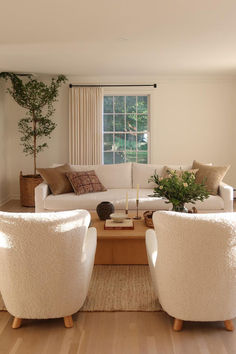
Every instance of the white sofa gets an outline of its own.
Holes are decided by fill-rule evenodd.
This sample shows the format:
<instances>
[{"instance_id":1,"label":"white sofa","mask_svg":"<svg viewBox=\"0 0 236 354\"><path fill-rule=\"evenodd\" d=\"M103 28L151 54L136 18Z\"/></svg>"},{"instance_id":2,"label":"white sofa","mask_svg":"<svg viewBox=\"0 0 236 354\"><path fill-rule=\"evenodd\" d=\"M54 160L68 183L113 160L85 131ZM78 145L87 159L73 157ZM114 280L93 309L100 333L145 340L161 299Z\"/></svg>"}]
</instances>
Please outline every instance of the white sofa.
<instances>
[{"instance_id":1,"label":"white sofa","mask_svg":"<svg viewBox=\"0 0 236 354\"><path fill-rule=\"evenodd\" d=\"M74 170L79 171L94 170L102 183L107 189L107 191L80 195L76 195L71 193L56 195L50 194L49 186L45 183L41 183L35 190L35 202L36 212L55 211L78 209L96 210L97 205L103 201L109 201L114 204L116 210L121 210L125 208L126 193L128 190L129 202L129 210L134 210L136 207L136 188L138 183L140 187L139 197L140 202L139 206L140 210L161 210L159 209L169 210L172 208L172 204L166 204L164 199L151 197L149 195L153 193L154 183L148 183L148 179L153 175L156 169L158 175L162 173L164 165L128 163L123 164L109 165L71 165ZM219 189L219 195L215 196L211 196L203 202L199 201L195 204L196 208L202 212L233 212L233 188L222 182ZM168 167L179 169L180 167L185 170L191 168L191 165L171 165ZM194 205L187 204L188 209Z\"/></svg>"}]
</instances>

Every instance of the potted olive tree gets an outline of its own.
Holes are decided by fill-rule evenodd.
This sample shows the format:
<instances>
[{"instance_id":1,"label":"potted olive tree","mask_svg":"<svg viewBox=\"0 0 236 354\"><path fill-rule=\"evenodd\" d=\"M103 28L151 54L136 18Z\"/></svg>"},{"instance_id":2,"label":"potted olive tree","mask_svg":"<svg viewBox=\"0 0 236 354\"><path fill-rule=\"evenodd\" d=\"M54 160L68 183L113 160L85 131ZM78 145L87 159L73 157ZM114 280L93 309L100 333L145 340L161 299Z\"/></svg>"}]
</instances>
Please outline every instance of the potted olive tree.
<instances>
[{"instance_id":1,"label":"potted olive tree","mask_svg":"<svg viewBox=\"0 0 236 354\"><path fill-rule=\"evenodd\" d=\"M37 80L30 75L23 81L19 75L7 72L1 72L0 77L6 80L10 79L12 86L6 90L20 106L26 109L26 116L18 122L18 129L21 134L21 142L23 146L23 152L27 155L31 155L33 158L33 175L22 175L22 171L20 174L20 192L21 204L24 206L34 206L34 190L37 185L42 182L41 176L37 174L37 156L44 148L48 147L47 142L42 139L49 138L56 125L52 120L52 116L55 110L53 104L57 99L59 88L67 79L64 75L60 75L56 78L52 78L49 85Z\"/></svg>"}]
</instances>

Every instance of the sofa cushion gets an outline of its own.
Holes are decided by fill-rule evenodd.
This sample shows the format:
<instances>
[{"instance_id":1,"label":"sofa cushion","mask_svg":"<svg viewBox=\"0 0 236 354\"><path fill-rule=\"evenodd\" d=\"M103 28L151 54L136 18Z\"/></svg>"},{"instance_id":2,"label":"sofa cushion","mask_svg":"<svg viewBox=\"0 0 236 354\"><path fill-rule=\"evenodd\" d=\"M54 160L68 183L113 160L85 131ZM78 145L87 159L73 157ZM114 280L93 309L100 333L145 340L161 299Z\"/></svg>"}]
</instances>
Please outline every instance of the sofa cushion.
<instances>
[{"instance_id":1,"label":"sofa cushion","mask_svg":"<svg viewBox=\"0 0 236 354\"><path fill-rule=\"evenodd\" d=\"M65 173L71 171L70 165L66 164L65 165L61 165L57 167L51 168L38 168L37 170L45 181L49 186L50 189L53 194L59 194L73 192L73 189Z\"/></svg>"},{"instance_id":2,"label":"sofa cushion","mask_svg":"<svg viewBox=\"0 0 236 354\"><path fill-rule=\"evenodd\" d=\"M92 171L79 171L81 172L76 171L65 173L68 178L71 184L76 195L98 192L106 191L106 189L101 183L96 175L94 170L90 170Z\"/></svg>"},{"instance_id":3,"label":"sofa cushion","mask_svg":"<svg viewBox=\"0 0 236 354\"><path fill-rule=\"evenodd\" d=\"M150 189L155 187L155 183L153 182L148 183L149 178L154 174L156 170L157 174L162 176L164 167L164 165L152 164L145 164L133 163L133 188L136 188L137 184L139 184L140 188L146 188ZM175 170L180 169L180 166L183 170L187 170L191 169L191 165L169 165L168 167Z\"/></svg>"},{"instance_id":4,"label":"sofa cushion","mask_svg":"<svg viewBox=\"0 0 236 354\"><path fill-rule=\"evenodd\" d=\"M202 164L194 160L193 164L193 168L198 170L196 174L196 182L199 183L204 183L209 193L213 195L217 195L220 183L223 179L228 170L229 170L230 166L210 166Z\"/></svg>"},{"instance_id":5,"label":"sofa cushion","mask_svg":"<svg viewBox=\"0 0 236 354\"><path fill-rule=\"evenodd\" d=\"M157 174L162 174L163 169L163 165L151 164L147 164L133 163L133 188L136 188L137 184L139 184L140 188L146 188L148 189L156 187L154 186L156 185L152 182L148 183L149 178L154 174L156 169Z\"/></svg>"},{"instance_id":6,"label":"sofa cushion","mask_svg":"<svg viewBox=\"0 0 236 354\"><path fill-rule=\"evenodd\" d=\"M48 195L44 202L44 208L50 210L64 210L79 209L96 210L97 205L103 201L110 201L114 205L116 210L125 209L126 196L126 192L128 192L129 200L129 210L136 210L136 189L110 189L106 191L90 194L76 195L73 193L69 193L61 195ZM140 197L140 205L139 203L140 210L156 210L160 209L165 210L170 210L173 206L170 204L166 204L164 200L160 198L154 198L149 196L154 191L151 189L140 189L139 195ZM223 199L219 196L211 196L203 202L197 202L195 205L198 210L220 210L224 208L224 204ZM193 205L189 204L188 206L190 209Z\"/></svg>"},{"instance_id":7,"label":"sofa cushion","mask_svg":"<svg viewBox=\"0 0 236 354\"><path fill-rule=\"evenodd\" d=\"M91 194L75 195L74 193L70 193L59 196L48 195L44 202L45 209L54 210L61 210L78 209L96 210L97 205L103 201L110 201L114 205L116 210L125 209L126 197L126 192L128 192L129 202L128 208L134 210L136 209L136 189L110 189L106 191ZM152 189L140 189L139 195L140 197L140 205L139 203L140 210L156 209L162 209L169 210L170 205L166 204L163 199L149 197L148 195L152 194Z\"/></svg>"},{"instance_id":8,"label":"sofa cushion","mask_svg":"<svg viewBox=\"0 0 236 354\"><path fill-rule=\"evenodd\" d=\"M209 198L206 199L202 202L197 200L195 204L191 203L186 203L185 205L187 209L192 209L192 207L197 207L195 208L199 211L204 211L222 210L223 212L224 206L224 201L219 195L213 196L215 195L210 195Z\"/></svg>"},{"instance_id":9,"label":"sofa cushion","mask_svg":"<svg viewBox=\"0 0 236 354\"><path fill-rule=\"evenodd\" d=\"M125 163L121 164L101 165L71 165L71 168L76 171L83 171L94 170L96 173L100 181L107 189L128 188L132 188L132 179L131 170L132 164L130 163Z\"/></svg>"},{"instance_id":10,"label":"sofa cushion","mask_svg":"<svg viewBox=\"0 0 236 354\"><path fill-rule=\"evenodd\" d=\"M164 166L163 172L162 175L163 178L167 178L170 177L171 173L175 173L178 177L181 177L183 173L183 172L188 171L188 172L194 174L195 176L198 170L199 169L184 169L182 168L174 169L168 166Z\"/></svg>"}]
</instances>

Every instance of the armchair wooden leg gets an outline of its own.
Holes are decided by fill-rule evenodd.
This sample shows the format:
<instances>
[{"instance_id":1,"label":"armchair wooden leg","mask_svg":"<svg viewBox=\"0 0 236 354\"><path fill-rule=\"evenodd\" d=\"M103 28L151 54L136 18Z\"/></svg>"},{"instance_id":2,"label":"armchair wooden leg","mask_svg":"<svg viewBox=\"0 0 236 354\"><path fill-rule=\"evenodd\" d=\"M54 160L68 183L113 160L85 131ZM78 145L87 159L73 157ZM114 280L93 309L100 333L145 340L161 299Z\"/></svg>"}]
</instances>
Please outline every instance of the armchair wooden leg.
<instances>
[{"instance_id":1,"label":"armchair wooden leg","mask_svg":"<svg viewBox=\"0 0 236 354\"><path fill-rule=\"evenodd\" d=\"M72 328L73 326L73 321L72 316L65 316L64 319L64 324L66 328Z\"/></svg>"},{"instance_id":2,"label":"armchair wooden leg","mask_svg":"<svg viewBox=\"0 0 236 354\"><path fill-rule=\"evenodd\" d=\"M174 331L181 331L183 326L183 320L178 319L174 319L174 323L173 328Z\"/></svg>"},{"instance_id":3,"label":"armchair wooden leg","mask_svg":"<svg viewBox=\"0 0 236 354\"><path fill-rule=\"evenodd\" d=\"M15 329L20 328L21 327L22 319L20 318L14 317L13 323L12 324L12 328Z\"/></svg>"},{"instance_id":4,"label":"armchair wooden leg","mask_svg":"<svg viewBox=\"0 0 236 354\"><path fill-rule=\"evenodd\" d=\"M233 331L234 330L234 326L232 320L228 320L224 321L224 324L227 331Z\"/></svg>"}]
</instances>

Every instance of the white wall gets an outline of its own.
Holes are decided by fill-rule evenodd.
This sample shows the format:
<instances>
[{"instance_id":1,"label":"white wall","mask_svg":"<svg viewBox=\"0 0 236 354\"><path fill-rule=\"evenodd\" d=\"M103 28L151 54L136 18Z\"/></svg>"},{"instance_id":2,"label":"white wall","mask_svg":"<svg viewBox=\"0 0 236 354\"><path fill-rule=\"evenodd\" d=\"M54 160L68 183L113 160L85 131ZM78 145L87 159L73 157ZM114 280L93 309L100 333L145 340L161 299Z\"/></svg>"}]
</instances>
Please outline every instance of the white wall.
<instances>
[{"instance_id":1,"label":"white wall","mask_svg":"<svg viewBox=\"0 0 236 354\"><path fill-rule=\"evenodd\" d=\"M7 144L7 124L6 117L4 109L4 96L5 84L2 82L0 82L0 205L4 204L8 199L9 194L7 178L8 165Z\"/></svg>"},{"instance_id":2,"label":"white wall","mask_svg":"<svg viewBox=\"0 0 236 354\"><path fill-rule=\"evenodd\" d=\"M236 170L234 142L236 114L236 79L232 77L124 77L69 77L70 83L150 83L157 82L158 88L152 90L151 145L151 162L169 164L190 164L195 159L204 162L212 162L218 165L232 164L225 181L236 186ZM17 121L24 116L24 110L19 107L8 94L5 99L6 111L6 117L9 122L8 131L8 148L10 188L10 193L13 198L19 194L18 179L20 169L27 174L33 172L33 165L31 157L25 157L19 144L19 135L17 131ZM56 112L54 116L57 126L49 143L49 148L39 155L38 166L50 166L53 162L62 163L68 161L68 85L64 85L60 92L59 101L56 105Z\"/></svg>"},{"instance_id":3,"label":"white wall","mask_svg":"<svg viewBox=\"0 0 236 354\"><path fill-rule=\"evenodd\" d=\"M234 147L235 126L236 114L236 82L229 80L177 80L172 82L168 81L161 83L155 94L155 114L152 121L152 128L154 141L152 141L152 161L163 163L189 163L194 159L205 162L212 162L217 165L231 164L231 169L225 179L225 180L236 186L236 169Z\"/></svg>"}]
</instances>

